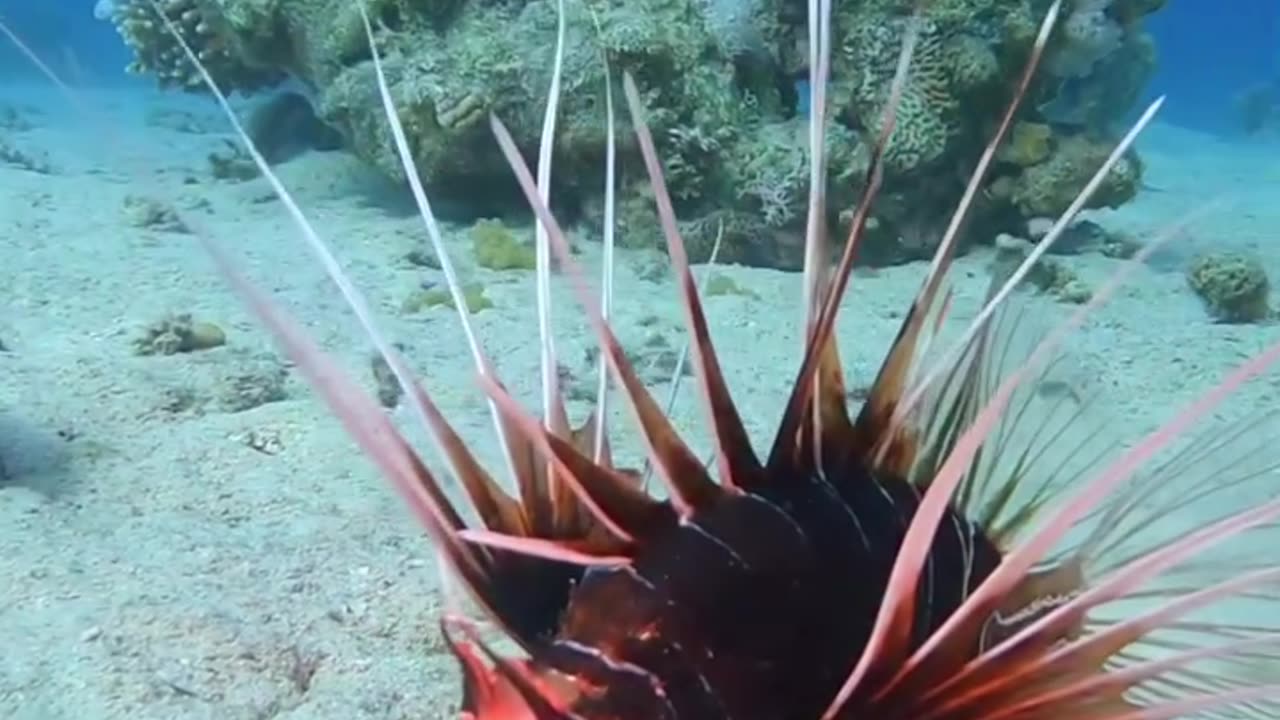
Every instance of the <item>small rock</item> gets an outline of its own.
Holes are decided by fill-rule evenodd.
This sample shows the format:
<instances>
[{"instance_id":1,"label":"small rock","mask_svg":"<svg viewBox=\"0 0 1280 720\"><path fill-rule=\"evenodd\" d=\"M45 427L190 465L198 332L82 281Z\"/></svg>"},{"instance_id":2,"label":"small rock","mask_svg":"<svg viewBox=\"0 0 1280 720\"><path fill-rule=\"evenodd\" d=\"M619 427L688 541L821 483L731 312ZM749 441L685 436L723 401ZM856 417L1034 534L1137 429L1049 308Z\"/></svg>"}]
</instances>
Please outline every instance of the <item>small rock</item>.
<instances>
[{"instance_id":1,"label":"small rock","mask_svg":"<svg viewBox=\"0 0 1280 720\"><path fill-rule=\"evenodd\" d=\"M1093 290L1085 283L1077 278L1072 278L1056 289L1056 296L1063 302L1074 304L1085 304L1093 297Z\"/></svg>"},{"instance_id":2,"label":"small rock","mask_svg":"<svg viewBox=\"0 0 1280 720\"><path fill-rule=\"evenodd\" d=\"M370 369L376 384L376 393L380 403L384 407L390 409L396 407L403 395L403 391L399 382L389 364L383 356L375 350L370 355ZM405 347L398 343L394 343L395 350L401 353L405 352Z\"/></svg>"},{"instance_id":3,"label":"small rock","mask_svg":"<svg viewBox=\"0 0 1280 720\"><path fill-rule=\"evenodd\" d=\"M133 195L125 197L124 206L126 216L131 224L137 227L176 233L190 233L190 229L171 206L154 199Z\"/></svg>"},{"instance_id":4,"label":"small rock","mask_svg":"<svg viewBox=\"0 0 1280 720\"><path fill-rule=\"evenodd\" d=\"M225 385L221 394L220 405L224 411L233 413L246 411L267 404L285 400L288 396L286 387L288 376L287 370L277 362L271 362L261 368L235 375Z\"/></svg>"},{"instance_id":5,"label":"small rock","mask_svg":"<svg viewBox=\"0 0 1280 720\"><path fill-rule=\"evenodd\" d=\"M1108 236L1105 230L1096 223L1086 220L1081 220L1069 226L1051 247L1049 252L1060 255L1066 255L1079 254L1103 246Z\"/></svg>"},{"instance_id":6,"label":"small rock","mask_svg":"<svg viewBox=\"0 0 1280 720\"><path fill-rule=\"evenodd\" d=\"M1048 234L1049 230L1053 227L1055 221L1051 218L1043 217L1037 217L1027 220L1027 235L1033 241L1038 241Z\"/></svg>"},{"instance_id":7,"label":"small rock","mask_svg":"<svg viewBox=\"0 0 1280 720\"><path fill-rule=\"evenodd\" d=\"M169 355L210 349L224 345L226 341L225 333L218 325L208 322L194 321L188 312L169 316L150 326L145 330L143 336L134 341L135 353L141 355Z\"/></svg>"}]
</instances>

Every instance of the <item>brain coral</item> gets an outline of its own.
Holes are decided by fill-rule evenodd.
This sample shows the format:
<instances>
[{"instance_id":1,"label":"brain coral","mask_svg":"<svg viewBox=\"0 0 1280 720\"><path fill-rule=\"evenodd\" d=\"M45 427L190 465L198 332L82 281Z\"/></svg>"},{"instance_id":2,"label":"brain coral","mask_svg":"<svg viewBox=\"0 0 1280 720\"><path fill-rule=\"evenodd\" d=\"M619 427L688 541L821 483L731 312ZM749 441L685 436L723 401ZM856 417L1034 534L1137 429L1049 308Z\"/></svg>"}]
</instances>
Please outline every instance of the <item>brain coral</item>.
<instances>
[{"instance_id":1,"label":"brain coral","mask_svg":"<svg viewBox=\"0 0 1280 720\"><path fill-rule=\"evenodd\" d=\"M898 113L893 143L885 159L891 168L904 173L926 166L945 155L950 141L966 134L972 118L980 117L965 101L980 95L1006 73L990 42L977 34L987 32L981 25L949 26L929 16L920 25L916 49ZM879 23L868 17L854 16L849 19L852 28L844 37L835 71L839 101L862 128L878 128L908 20L902 17Z\"/></svg>"},{"instance_id":2,"label":"brain coral","mask_svg":"<svg viewBox=\"0 0 1280 720\"><path fill-rule=\"evenodd\" d=\"M1270 310L1268 299L1270 290L1267 274L1258 259L1253 255L1234 252L1215 252L1202 255L1195 259L1188 271L1187 278L1192 289L1202 298L1211 314L1222 321L1236 323L1261 321L1269 316Z\"/></svg>"}]
</instances>

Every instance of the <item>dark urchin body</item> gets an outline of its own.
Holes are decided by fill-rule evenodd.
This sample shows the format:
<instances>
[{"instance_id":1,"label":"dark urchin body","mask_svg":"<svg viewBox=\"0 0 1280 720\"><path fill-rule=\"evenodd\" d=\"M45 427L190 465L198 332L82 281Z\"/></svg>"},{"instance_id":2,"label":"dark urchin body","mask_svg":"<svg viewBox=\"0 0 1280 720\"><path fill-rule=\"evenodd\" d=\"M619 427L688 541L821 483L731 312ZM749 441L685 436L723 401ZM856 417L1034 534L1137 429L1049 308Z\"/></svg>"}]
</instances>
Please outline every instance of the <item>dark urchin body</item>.
<instances>
[{"instance_id":1,"label":"dark urchin body","mask_svg":"<svg viewBox=\"0 0 1280 720\"><path fill-rule=\"evenodd\" d=\"M539 656L541 663L603 690L599 696L584 695L575 709L588 717L810 720L821 715L863 651L887 586L889 573L919 500L916 489L900 479L878 479L855 463L834 475L806 473L765 483L760 493L725 494L712 506L650 539L629 566L589 569L571 594L554 638ZM945 532L939 533L932 546L928 573L918 592L913 647L927 637L999 563L1000 553L973 523L950 510Z\"/></svg>"}]
</instances>

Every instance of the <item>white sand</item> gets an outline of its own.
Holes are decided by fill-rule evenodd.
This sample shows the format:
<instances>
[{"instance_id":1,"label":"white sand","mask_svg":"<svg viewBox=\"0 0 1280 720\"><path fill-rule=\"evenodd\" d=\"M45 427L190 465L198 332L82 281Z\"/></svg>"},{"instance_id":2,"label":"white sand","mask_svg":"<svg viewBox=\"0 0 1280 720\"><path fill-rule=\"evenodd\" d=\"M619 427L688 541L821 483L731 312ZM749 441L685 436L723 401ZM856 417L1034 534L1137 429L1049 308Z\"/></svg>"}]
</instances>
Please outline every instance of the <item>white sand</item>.
<instances>
[{"instance_id":1,"label":"white sand","mask_svg":"<svg viewBox=\"0 0 1280 720\"><path fill-rule=\"evenodd\" d=\"M301 381L290 378L288 399L238 413L221 412L215 399L231 375L273 362L273 346L218 278L193 236L140 229L129 223L123 200L133 194L168 202L221 244L369 386L368 345L262 179L240 184L212 181L204 156L223 145L220 134L189 134L145 124L145 111L163 106L193 114L221 134L225 127L207 103L141 93L105 92L81 96L92 116L76 117L49 91L6 87L4 102L37 107L32 131L5 133L24 152L47 153L56 173L42 176L0 164L0 336L12 352L0 353L0 451L10 478L0 486L0 717L36 720L67 718L422 718L451 716L458 691L453 663L438 645L435 568L428 545L388 490ZM1229 193L1236 204L1198 223L1192 238L1169 249L1073 339L1079 375L1105 389L1124 427L1145 428L1227 368L1280 336L1277 327L1214 325L1186 286L1182 271L1191 252L1212 248L1252 249L1280 274L1280 169L1275 148L1239 146L1159 125L1142 142L1153 190L1122 211L1097 215L1109 227L1149 232L1212 193ZM495 447L456 319L447 309L403 316L398 304L422 279L436 276L400 260L424 238L415 218L376 202L368 174L344 154L308 154L278 168L282 177L367 293L388 335L403 343L442 407L489 460ZM795 366L798 275L731 267L723 270L760 296L713 298L708 304L721 356L744 415L762 444L768 439ZM489 286L496 308L474 316L477 329L505 381L524 401L537 402L536 332L530 275L475 270L464 235L452 229L457 261ZM841 332L852 385L868 382L925 267L918 264L857 276ZM637 277L646 256L625 252L619 264L617 326L625 342L638 347L652 330L640 322L651 314L676 347L681 341L674 285ZM225 328L229 344L219 350L168 357L135 357L130 344L143 328L169 312L190 312ZM590 344L567 289L559 287L556 320L560 354L575 369ZM957 317L968 317L985 284L986 255L959 262ZM1098 284L1117 264L1096 254L1066 259L1088 280ZM1236 401L1239 410L1275 401L1275 384L1265 383ZM165 407L184 395L208 402L200 411L170 412ZM676 411L683 428L694 425L696 404L686 398ZM319 663L305 688L297 680L299 661ZM584 259L596 273L599 245L585 241Z\"/></svg>"}]
</instances>

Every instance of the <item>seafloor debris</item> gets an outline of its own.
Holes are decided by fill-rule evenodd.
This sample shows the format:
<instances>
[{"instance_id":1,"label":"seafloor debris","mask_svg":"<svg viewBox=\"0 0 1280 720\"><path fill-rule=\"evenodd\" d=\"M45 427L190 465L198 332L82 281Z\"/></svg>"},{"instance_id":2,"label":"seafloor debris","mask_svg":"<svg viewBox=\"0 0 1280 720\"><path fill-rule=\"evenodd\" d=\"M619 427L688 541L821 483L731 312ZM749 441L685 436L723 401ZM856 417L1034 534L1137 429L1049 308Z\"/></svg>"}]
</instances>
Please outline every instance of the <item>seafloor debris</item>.
<instances>
[{"instance_id":1,"label":"seafloor debris","mask_svg":"<svg viewBox=\"0 0 1280 720\"><path fill-rule=\"evenodd\" d=\"M35 173L47 175L55 173L53 168L46 157L41 154L37 154L21 149L5 136L0 135L0 164Z\"/></svg>"},{"instance_id":2,"label":"seafloor debris","mask_svg":"<svg viewBox=\"0 0 1280 720\"><path fill-rule=\"evenodd\" d=\"M194 321L190 313L182 313L169 316L147 327L142 336L134 341L135 355L170 355L210 349L224 345L226 341L225 333L219 326L210 322Z\"/></svg>"},{"instance_id":3,"label":"seafloor debris","mask_svg":"<svg viewBox=\"0 0 1280 720\"><path fill-rule=\"evenodd\" d=\"M1079 220L1068 227L1048 251L1050 254L1071 255L1089 252L1096 252L1108 257L1119 259L1131 258L1141 247L1141 243L1127 233L1109 230L1090 220ZM1036 217L1027 222L1028 238L1035 243L1041 240L1053 226L1055 219L1047 217Z\"/></svg>"},{"instance_id":4,"label":"seafloor debris","mask_svg":"<svg viewBox=\"0 0 1280 720\"><path fill-rule=\"evenodd\" d=\"M257 178L261 173L257 165L240 144L227 140L225 149L211 152L207 157L211 173L216 179L242 182Z\"/></svg>"},{"instance_id":5,"label":"seafloor debris","mask_svg":"<svg viewBox=\"0 0 1280 720\"><path fill-rule=\"evenodd\" d=\"M288 399L289 368L274 353L251 353L239 348L227 353L196 359L179 367L163 367L150 371L151 382L158 390L158 397L153 409L159 416L202 415L210 411L237 413Z\"/></svg>"},{"instance_id":6,"label":"seafloor debris","mask_svg":"<svg viewBox=\"0 0 1280 720\"><path fill-rule=\"evenodd\" d=\"M267 404L284 400L288 397L287 389L288 371L273 357L271 362L258 363L258 367L246 368L225 379L222 385L219 399L219 408L224 411L233 413L246 411Z\"/></svg>"},{"instance_id":7,"label":"seafloor debris","mask_svg":"<svg viewBox=\"0 0 1280 720\"><path fill-rule=\"evenodd\" d=\"M206 115L197 114L186 110L164 107L155 107L148 110L145 115L145 122L148 127L167 130L184 134L199 135L209 134L221 130L226 122Z\"/></svg>"},{"instance_id":8,"label":"seafloor debris","mask_svg":"<svg viewBox=\"0 0 1280 720\"><path fill-rule=\"evenodd\" d=\"M719 273L715 273L706 279L703 293L706 297L725 296L735 295L754 299L758 299L759 295L753 290L740 284L731 277Z\"/></svg>"},{"instance_id":9,"label":"seafloor debris","mask_svg":"<svg viewBox=\"0 0 1280 720\"><path fill-rule=\"evenodd\" d=\"M373 351L370 358L370 369L376 385L376 393L381 405L387 408L394 408L399 402L403 394L402 388L392 369L380 352ZM401 343L393 343L396 351L402 353L406 353L406 349Z\"/></svg>"},{"instance_id":10,"label":"seafloor debris","mask_svg":"<svg viewBox=\"0 0 1280 720\"><path fill-rule=\"evenodd\" d=\"M131 225L141 228L178 233L190 233L190 229L172 206L153 198L136 195L128 195L124 201L124 210L127 218Z\"/></svg>"},{"instance_id":11,"label":"seafloor debris","mask_svg":"<svg viewBox=\"0 0 1280 720\"><path fill-rule=\"evenodd\" d=\"M31 108L16 106L8 103L0 104L0 129L17 132L32 130L36 125L29 117L39 112Z\"/></svg>"},{"instance_id":12,"label":"seafloor debris","mask_svg":"<svg viewBox=\"0 0 1280 720\"><path fill-rule=\"evenodd\" d=\"M1063 260L1046 256L1039 257L1025 278L1027 283L1063 302L1074 304L1084 304L1092 297L1093 291ZM996 240L996 254L992 269L997 276L1004 276L1013 272L1026 258L1033 246L1030 241L1003 233Z\"/></svg>"}]
</instances>

